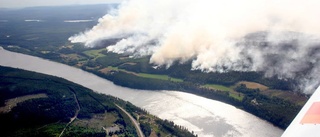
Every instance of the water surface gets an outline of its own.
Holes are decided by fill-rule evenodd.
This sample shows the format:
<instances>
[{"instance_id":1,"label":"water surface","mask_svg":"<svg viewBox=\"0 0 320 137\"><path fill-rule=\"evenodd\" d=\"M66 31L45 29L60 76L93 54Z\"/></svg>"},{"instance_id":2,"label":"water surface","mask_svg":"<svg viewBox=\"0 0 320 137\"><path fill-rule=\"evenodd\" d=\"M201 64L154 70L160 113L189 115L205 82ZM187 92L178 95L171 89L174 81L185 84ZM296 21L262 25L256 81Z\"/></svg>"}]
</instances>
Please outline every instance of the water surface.
<instances>
[{"instance_id":1,"label":"water surface","mask_svg":"<svg viewBox=\"0 0 320 137\"><path fill-rule=\"evenodd\" d=\"M23 69L61 77L89 88L97 92L107 94L121 98L134 104L163 119L167 119L172 121L179 125L186 127L200 136L217 137L239 136L248 137L275 137L280 136L284 131L263 120L242 110L238 109L233 106L217 101L190 94L177 91L162 91L140 90L131 89L115 85L111 82L79 69L58 63L32 56L6 51L0 47L0 65Z\"/></svg>"}]
</instances>

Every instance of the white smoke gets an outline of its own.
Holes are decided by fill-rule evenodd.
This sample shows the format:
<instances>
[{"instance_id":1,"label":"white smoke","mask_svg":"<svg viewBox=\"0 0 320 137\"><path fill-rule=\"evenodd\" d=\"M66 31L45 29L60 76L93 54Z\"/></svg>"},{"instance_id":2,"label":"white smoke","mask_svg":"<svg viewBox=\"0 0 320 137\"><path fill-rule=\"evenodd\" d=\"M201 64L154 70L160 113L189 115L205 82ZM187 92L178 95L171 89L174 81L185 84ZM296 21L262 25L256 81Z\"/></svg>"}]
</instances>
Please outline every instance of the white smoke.
<instances>
[{"instance_id":1,"label":"white smoke","mask_svg":"<svg viewBox=\"0 0 320 137\"><path fill-rule=\"evenodd\" d=\"M319 40L320 32L320 1L316 0L130 0L122 3L119 8L101 18L98 24L88 31L68 38L72 42L80 42L89 47L93 47L103 40L110 39L120 39L115 45L106 45L109 51L117 53L129 53L135 56L140 56L151 55L150 62L159 66L164 65L168 67L176 62L183 63L192 59L192 68L207 71L217 71L221 72L230 70L247 71L262 71L266 72L266 76L272 76L276 75L282 78L299 78L302 82L301 86L305 89L305 93L311 93L319 83L320 56L318 51L320 51L320 44Z\"/></svg>"}]
</instances>

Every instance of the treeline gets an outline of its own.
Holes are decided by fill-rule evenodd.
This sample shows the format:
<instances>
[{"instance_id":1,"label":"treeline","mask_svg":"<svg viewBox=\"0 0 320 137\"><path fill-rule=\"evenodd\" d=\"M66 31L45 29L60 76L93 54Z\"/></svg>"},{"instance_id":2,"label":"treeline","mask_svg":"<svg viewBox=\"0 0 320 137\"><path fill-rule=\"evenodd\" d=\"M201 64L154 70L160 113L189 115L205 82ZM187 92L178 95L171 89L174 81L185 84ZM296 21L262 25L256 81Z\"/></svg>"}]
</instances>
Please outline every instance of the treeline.
<instances>
[{"instance_id":1,"label":"treeline","mask_svg":"<svg viewBox=\"0 0 320 137\"><path fill-rule=\"evenodd\" d=\"M175 124L171 121L165 120L156 120L156 124L157 123L162 126L158 127L162 130L164 130L171 133L175 136L182 137L192 137L197 136L192 133L188 132L185 131L189 131L187 129L181 126L179 126ZM180 130L175 130L178 129Z\"/></svg>"},{"instance_id":2,"label":"treeline","mask_svg":"<svg viewBox=\"0 0 320 137\"><path fill-rule=\"evenodd\" d=\"M244 84L241 84L234 89L240 92L241 92L246 95L245 96L242 102L244 109L249 112L261 118L266 120L283 129L284 129L289 126L289 125L296 115L297 115L301 108L301 106L295 105L288 101L274 97L269 97L258 93L261 91L258 89L251 89L247 88Z\"/></svg>"},{"instance_id":3,"label":"treeline","mask_svg":"<svg viewBox=\"0 0 320 137\"><path fill-rule=\"evenodd\" d=\"M3 131L2 136L54 136L62 131L63 127L70 121L70 118L75 117L76 111L80 111L77 117L79 119L91 119L95 114L99 114L107 112L112 113L117 113L118 117L116 123L125 127L117 134L122 134L125 136L137 136L136 132L129 118L120 110L114 106L112 97L104 96L104 98L94 98L100 96L99 94L95 93L90 90L67 81L60 78L52 77L40 74L4 67L0 67L1 77L0 84L1 101L2 102L8 99L19 97L26 95L35 95L39 93L45 94L49 97L31 99L18 103L16 107L13 107L11 111L7 113L0 113L0 127ZM64 136L106 136L106 132L101 129L89 129L82 127L75 128L70 128L70 130L81 128L85 128L83 131L79 130L65 132ZM36 130L44 125L50 125L57 122L62 124L52 126L47 126L42 130L35 132ZM78 106L77 101L79 103L80 109Z\"/></svg>"},{"instance_id":4,"label":"treeline","mask_svg":"<svg viewBox=\"0 0 320 137\"><path fill-rule=\"evenodd\" d=\"M0 128L3 129L2 136L55 136L59 134L67 124L71 118L75 116L77 111L79 111L77 119L92 119L96 114L111 113L116 114L117 118L114 124L121 125L120 131L116 131L117 135L126 136L137 136L136 130L128 116L118 108L115 104L117 104L124 108L134 116L132 112L137 112L145 115L149 115L146 111L118 98L103 94L99 94L81 86L60 78L32 72L0 66L0 100L2 103L0 107L4 106L5 100L23 96L26 95L35 95L40 93L48 95L45 97L31 99L18 103L16 107L13 107L11 111L7 113L0 113ZM100 128L98 129L93 129L70 124L67 128L63 136L107 136L106 132ZM192 134L186 130L181 130L180 128L172 127L173 132L169 133L165 131L160 131L170 135L181 134ZM144 123L142 123L144 133L148 136L153 127L162 126L158 124L157 126ZM156 120L163 121L156 117L152 116ZM111 135L116 134L114 133L108 133Z\"/></svg>"},{"instance_id":5,"label":"treeline","mask_svg":"<svg viewBox=\"0 0 320 137\"><path fill-rule=\"evenodd\" d=\"M256 72L250 71L246 72L240 71L230 71L222 73L220 72L203 72L199 70L192 70L191 66L191 62L187 62L183 64L179 64L177 63L168 68L163 67L154 67L149 61L150 56L143 57L139 58L131 58L127 55L118 54L112 53L105 51L99 52L105 56L94 59L91 57L77 51L81 51L84 49L77 49L72 52L78 54L89 59L82 68L83 69L89 71L107 79L111 80L111 78L105 76L105 74L99 74L98 69L106 67L111 66L137 73L158 74L171 76L170 77L182 79L183 81L200 84L217 84L226 86L230 86L234 85L240 81L247 81L256 82L267 86L271 89L288 90L294 90L295 88L296 81L292 79L287 79L285 80L277 78L276 76L272 77L265 77L264 72ZM128 85L131 88L130 84L136 84L136 86L140 88L144 88L143 85L137 85L139 83L131 83L118 82L116 78L114 82L120 84L120 83L124 86ZM152 83L152 87L158 88L159 87L153 84ZM124 75L119 73L118 77L122 77ZM171 87L170 82L165 84L169 84L168 87ZM92 69L87 69L86 67L90 67ZM161 83L160 80L156 82ZM71 62L66 62L69 64Z\"/></svg>"},{"instance_id":6,"label":"treeline","mask_svg":"<svg viewBox=\"0 0 320 137\"><path fill-rule=\"evenodd\" d=\"M159 130L157 133L158 136L161 136L161 132L163 132L169 135L185 137L192 137L196 136L185 128L181 126L179 126L175 124L171 121L165 120L163 120L151 115L145 110L138 107L134 105L129 102L121 100L122 99L112 97L107 95L101 94L98 96L94 96L94 98L99 99L97 100L102 99L109 98L111 102L113 102L118 105L125 109L127 112L137 120L138 120L137 116L135 115L149 116L154 120L157 125L156 126ZM150 136L151 132L155 129L152 128L156 125L153 125L149 122L147 122L139 121L140 126L145 136ZM104 101L100 101L103 103L104 103Z\"/></svg>"},{"instance_id":7,"label":"treeline","mask_svg":"<svg viewBox=\"0 0 320 137\"><path fill-rule=\"evenodd\" d=\"M201 88L199 84L198 83L186 82L176 82L165 80L153 79L140 77L135 75L120 71L115 71L114 73L107 75L103 74L103 73L91 70L85 70L91 72L99 76L107 79L118 85L131 88L137 89L158 90L175 90L182 91L186 92L205 97L211 99L217 100L231 104L237 106L241 106L241 102L233 98L229 98L229 93L224 91L214 90L205 88Z\"/></svg>"},{"instance_id":8,"label":"treeline","mask_svg":"<svg viewBox=\"0 0 320 137\"><path fill-rule=\"evenodd\" d=\"M196 83L186 81L182 82L175 82L164 80L152 79L144 78L127 73L121 71L115 72L111 75L107 75L93 71L93 72L112 81L116 84L122 86L139 89L160 90L177 90L186 92L190 93L204 97L224 102L235 106L251 113L261 118L266 120L283 129L287 127L296 115L300 110L302 106L295 105L288 101L274 97L270 97L260 94L260 89L251 89L247 88L244 84L241 84L235 88L235 90L244 94L244 97L242 101L240 101L230 97L228 92L203 88ZM259 103L257 104L252 103L252 100L255 100Z\"/></svg>"},{"instance_id":9,"label":"treeline","mask_svg":"<svg viewBox=\"0 0 320 137\"><path fill-rule=\"evenodd\" d=\"M119 66L119 68L139 73L161 74L168 75L171 77L183 79L185 81L201 84L218 84L222 85L229 86L233 85L240 81L250 81L260 83L267 86L272 89L289 90L293 90L296 82L292 79L286 80L282 80L276 77L277 76L271 77L265 77L263 72L255 72L251 71L247 72L239 71L231 71L222 73L220 72L210 72L206 73L199 70L192 70L191 65L191 61L184 64L176 64L170 67L171 68L166 68L162 67L155 69L149 63L149 61L146 56L146 60L141 59L136 65L123 65Z\"/></svg>"}]
</instances>

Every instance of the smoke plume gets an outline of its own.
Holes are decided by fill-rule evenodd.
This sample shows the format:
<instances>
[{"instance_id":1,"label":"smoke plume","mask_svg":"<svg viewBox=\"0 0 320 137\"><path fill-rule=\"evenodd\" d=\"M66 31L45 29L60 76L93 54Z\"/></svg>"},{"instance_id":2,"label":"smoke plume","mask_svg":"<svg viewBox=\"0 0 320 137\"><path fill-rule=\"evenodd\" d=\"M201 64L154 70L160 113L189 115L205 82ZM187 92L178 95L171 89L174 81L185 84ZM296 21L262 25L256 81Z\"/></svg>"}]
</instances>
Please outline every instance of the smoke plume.
<instances>
[{"instance_id":1,"label":"smoke plume","mask_svg":"<svg viewBox=\"0 0 320 137\"><path fill-rule=\"evenodd\" d=\"M301 80L300 88L303 88L305 93L312 93L315 88L319 85L320 63L320 1L316 0L132 0L128 1L124 1L119 7L100 19L98 24L92 28L92 29L69 38L70 42L80 42L89 47L94 47L104 40L111 39L120 39L115 45L105 45L110 52L131 54L134 56L140 56L151 55L150 62L155 65L169 67L174 63L183 63L191 60L193 69L201 70L207 72L213 71L224 72L231 70L244 71L264 71L266 76L277 76L284 79L292 78Z\"/></svg>"}]
</instances>

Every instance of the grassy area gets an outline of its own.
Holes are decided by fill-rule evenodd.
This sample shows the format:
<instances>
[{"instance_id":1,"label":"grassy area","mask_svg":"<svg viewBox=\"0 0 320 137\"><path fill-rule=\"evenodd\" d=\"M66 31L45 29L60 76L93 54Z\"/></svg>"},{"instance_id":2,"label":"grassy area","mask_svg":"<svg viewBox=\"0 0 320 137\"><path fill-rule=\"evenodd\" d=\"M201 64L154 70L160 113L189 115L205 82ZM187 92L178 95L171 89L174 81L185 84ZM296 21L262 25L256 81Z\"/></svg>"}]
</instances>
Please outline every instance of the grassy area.
<instances>
[{"instance_id":1,"label":"grassy area","mask_svg":"<svg viewBox=\"0 0 320 137\"><path fill-rule=\"evenodd\" d=\"M156 79L165 80L169 80L175 82L183 82L183 80L181 79L174 78L170 77L167 75L163 75L151 74L143 73L139 73L136 75L141 77L148 78Z\"/></svg>"},{"instance_id":2,"label":"grassy area","mask_svg":"<svg viewBox=\"0 0 320 137\"><path fill-rule=\"evenodd\" d=\"M27 95L14 98L7 100L6 101L5 105L4 107L0 107L0 113L3 112L1 113L5 112L9 112L13 107L17 106L17 104L25 101L28 100L39 98L45 98L49 97L45 94L42 93L40 94Z\"/></svg>"},{"instance_id":3,"label":"grassy area","mask_svg":"<svg viewBox=\"0 0 320 137\"><path fill-rule=\"evenodd\" d=\"M233 90L234 89L221 85L211 84L207 84L205 85L204 86L204 87L217 90L225 91L229 91L229 92Z\"/></svg>"},{"instance_id":4,"label":"grassy area","mask_svg":"<svg viewBox=\"0 0 320 137\"><path fill-rule=\"evenodd\" d=\"M229 91L229 96L240 101L242 101L244 97L245 96L241 93L235 91L231 91L230 93Z\"/></svg>"},{"instance_id":5,"label":"grassy area","mask_svg":"<svg viewBox=\"0 0 320 137\"><path fill-rule=\"evenodd\" d=\"M41 128L37 128L37 130L43 129L47 134L55 136L59 136L61 132L66 125L68 123L60 122L55 122L57 123L53 123L40 127Z\"/></svg>"},{"instance_id":6,"label":"grassy area","mask_svg":"<svg viewBox=\"0 0 320 137\"><path fill-rule=\"evenodd\" d=\"M81 127L85 127L93 130L100 131L101 131L102 127L106 127L104 128L110 127L115 123L118 118L117 114L115 113L108 113L110 112L102 114L97 114L93 115L93 117L89 119L78 119L73 122L72 125Z\"/></svg>"},{"instance_id":7,"label":"grassy area","mask_svg":"<svg viewBox=\"0 0 320 137\"><path fill-rule=\"evenodd\" d=\"M83 87L57 77L49 76L37 73L4 67L0 67L0 89L13 89L11 90L2 90L0 97L0 103L5 104L6 100L14 99L13 105L19 102L17 106L8 113L0 113L0 121L4 123L10 124L0 125L0 129L3 129L2 136L59 136L64 129L63 136L106 136L106 129L119 132L110 133L117 136L136 136L136 132L127 116L117 109L113 104L118 104L130 111L138 114L145 119L145 125L144 132L149 136L152 131L157 131L163 136L194 136L185 129L173 124L173 122L165 121L149 114L143 110L117 98L97 93ZM72 116L76 118L71 124L67 124ZM77 108L77 103L80 108L79 113L76 112ZM119 69L114 67L110 67L110 69ZM168 130L162 127L171 128Z\"/></svg>"},{"instance_id":8,"label":"grassy area","mask_svg":"<svg viewBox=\"0 0 320 137\"><path fill-rule=\"evenodd\" d=\"M274 90L264 90L266 91L261 91L260 93L267 96L271 97L275 97L283 99L294 103L298 105L302 106L306 103L307 99L307 97L300 94L292 94L292 93L288 91Z\"/></svg>"},{"instance_id":9,"label":"grassy area","mask_svg":"<svg viewBox=\"0 0 320 137\"><path fill-rule=\"evenodd\" d=\"M267 90L269 87L266 86L258 83L245 81L240 81L242 82L238 82L237 85L241 84L245 84L247 88L254 89L258 89L262 91Z\"/></svg>"},{"instance_id":10,"label":"grassy area","mask_svg":"<svg viewBox=\"0 0 320 137\"><path fill-rule=\"evenodd\" d=\"M118 71L121 70L117 68L119 67L115 67L110 66L106 67L109 68L109 69Z\"/></svg>"},{"instance_id":11,"label":"grassy area","mask_svg":"<svg viewBox=\"0 0 320 137\"><path fill-rule=\"evenodd\" d=\"M207 84L203 86L203 87L211 89L225 91L229 93L229 96L240 101L242 101L244 96L242 93L237 92L232 89L232 88L221 85L213 84Z\"/></svg>"},{"instance_id":12,"label":"grassy area","mask_svg":"<svg viewBox=\"0 0 320 137\"><path fill-rule=\"evenodd\" d=\"M122 71L128 73L133 74L140 77L147 78L156 79L163 80L167 80L175 82L183 82L183 80L181 79L169 77L168 75L161 75L155 74L141 73L137 73L129 71L122 69L120 69L117 67L108 66L107 69L109 70Z\"/></svg>"},{"instance_id":13,"label":"grassy area","mask_svg":"<svg viewBox=\"0 0 320 137\"><path fill-rule=\"evenodd\" d=\"M106 55L99 53L102 51L106 50L104 47L103 49L95 50L89 50L82 52L88 56L93 57L95 59L96 59L100 57L104 57Z\"/></svg>"}]
</instances>

